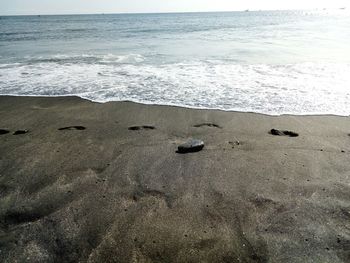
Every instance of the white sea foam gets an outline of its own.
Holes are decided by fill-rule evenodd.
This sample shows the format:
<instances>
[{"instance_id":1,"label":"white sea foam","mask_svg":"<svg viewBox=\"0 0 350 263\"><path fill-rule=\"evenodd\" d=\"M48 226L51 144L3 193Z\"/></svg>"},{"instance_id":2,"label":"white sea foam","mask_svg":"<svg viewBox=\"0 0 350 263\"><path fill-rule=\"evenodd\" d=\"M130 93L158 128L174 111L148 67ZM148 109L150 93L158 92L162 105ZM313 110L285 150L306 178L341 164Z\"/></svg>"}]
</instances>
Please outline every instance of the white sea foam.
<instances>
[{"instance_id":1,"label":"white sea foam","mask_svg":"<svg viewBox=\"0 0 350 263\"><path fill-rule=\"evenodd\" d=\"M109 55L102 56L101 62L110 63L116 63L127 64L140 63L146 60L145 59L142 55L137 54L119 55L119 56L111 54L107 54Z\"/></svg>"},{"instance_id":2,"label":"white sea foam","mask_svg":"<svg viewBox=\"0 0 350 263\"><path fill-rule=\"evenodd\" d=\"M23 95L38 95L51 96L74 95L100 102L127 100L146 103L157 104L176 105L200 108L213 108L227 110L250 111L271 114L327 114L350 115L350 91L346 88L350 82L350 64L342 63L300 63L284 65L262 64L236 64L218 60L196 61L189 61L181 63L153 64L146 64L143 57L138 55L116 56L112 55L98 56L99 63L75 63L41 59L36 63L8 64L0 66L0 94ZM66 56L55 59L71 59ZM91 54L84 57L90 58Z\"/></svg>"}]
</instances>

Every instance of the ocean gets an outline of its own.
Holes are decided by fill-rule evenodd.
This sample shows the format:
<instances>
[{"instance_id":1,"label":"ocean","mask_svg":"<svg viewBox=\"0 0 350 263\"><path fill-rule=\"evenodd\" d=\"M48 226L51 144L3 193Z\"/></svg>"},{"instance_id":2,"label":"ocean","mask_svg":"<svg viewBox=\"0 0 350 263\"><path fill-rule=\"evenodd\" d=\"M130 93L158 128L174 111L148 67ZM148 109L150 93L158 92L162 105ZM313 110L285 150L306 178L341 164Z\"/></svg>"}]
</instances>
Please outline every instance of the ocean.
<instances>
[{"instance_id":1,"label":"ocean","mask_svg":"<svg viewBox=\"0 0 350 263\"><path fill-rule=\"evenodd\" d=\"M350 14L347 10L315 10L311 11L264 11L242 12L200 13L68 15L46 16L0 16L0 95L58 96L76 95L96 102L119 101L131 101L149 104L174 105L195 108L202 108L264 113L273 115L286 114L332 114L349 116L350 111Z\"/></svg>"}]
</instances>

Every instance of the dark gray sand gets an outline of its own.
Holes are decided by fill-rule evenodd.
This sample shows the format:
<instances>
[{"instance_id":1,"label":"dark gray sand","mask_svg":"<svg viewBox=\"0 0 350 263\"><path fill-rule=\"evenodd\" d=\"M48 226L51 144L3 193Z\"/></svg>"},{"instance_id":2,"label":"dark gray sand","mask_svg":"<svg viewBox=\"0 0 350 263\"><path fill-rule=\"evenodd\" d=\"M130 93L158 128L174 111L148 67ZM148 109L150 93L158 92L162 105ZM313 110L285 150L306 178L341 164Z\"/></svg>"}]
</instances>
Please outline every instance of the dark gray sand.
<instances>
[{"instance_id":1,"label":"dark gray sand","mask_svg":"<svg viewBox=\"0 0 350 263\"><path fill-rule=\"evenodd\" d=\"M55 98L0 97L0 128L7 131L0 134L0 262L301 262L350 262L350 118L330 116L287 116L275 117L255 114L186 109L174 107L143 105L125 102L98 104L74 97ZM191 138L197 138L206 142L203 151L187 154L176 154L177 146ZM275 136L270 134L271 129L297 132L299 137ZM17 130L28 130L25 134L12 135Z\"/></svg>"}]
</instances>

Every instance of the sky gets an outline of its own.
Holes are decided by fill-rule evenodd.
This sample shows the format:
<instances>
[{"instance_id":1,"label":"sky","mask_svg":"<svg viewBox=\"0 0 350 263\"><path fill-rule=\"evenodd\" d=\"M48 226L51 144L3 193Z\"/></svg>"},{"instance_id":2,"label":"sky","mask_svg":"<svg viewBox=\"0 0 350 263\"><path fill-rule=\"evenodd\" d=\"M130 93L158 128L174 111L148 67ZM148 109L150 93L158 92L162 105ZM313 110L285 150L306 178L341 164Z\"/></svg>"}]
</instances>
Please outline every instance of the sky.
<instances>
[{"instance_id":1,"label":"sky","mask_svg":"<svg viewBox=\"0 0 350 263\"><path fill-rule=\"evenodd\" d=\"M80 0L0 0L0 15L51 14L75 14L108 13L132 13L177 12L235 11L248 9L255 10L297 9L332 8L336 8L345 7L350 8L349 0L282 0L170 0Z\"/></svg>"}]
</instances>

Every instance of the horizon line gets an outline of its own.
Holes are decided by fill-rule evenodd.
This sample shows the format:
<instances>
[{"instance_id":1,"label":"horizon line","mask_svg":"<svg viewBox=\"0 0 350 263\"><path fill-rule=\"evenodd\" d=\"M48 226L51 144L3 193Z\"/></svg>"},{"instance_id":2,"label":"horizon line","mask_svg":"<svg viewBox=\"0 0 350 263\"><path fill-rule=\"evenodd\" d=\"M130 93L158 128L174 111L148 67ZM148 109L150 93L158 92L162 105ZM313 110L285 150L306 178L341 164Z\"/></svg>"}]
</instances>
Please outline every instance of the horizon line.
<instances>
[{"instance_id":1,"label":"horizon line","mask_svg":"<svg viewBox=\"0 0 350 263\"><path fill-rule=\"evenodd\" d=\"M158 12L109 12L87 13L63 13L51 14L47 13L29 14L0 14L0 17L9 16L58 16L81 15L125 15L136 14L134 15L141 14L172 14L195 13L219 13L242 12L257 12L280 11L300 11L323 10L343 10L348 9L345 7L341 7L337 8L322 8L300 9L256 9L234 10L226 11L228 10L216 11L180 11Z\"/></svg>"}]
</instances>

